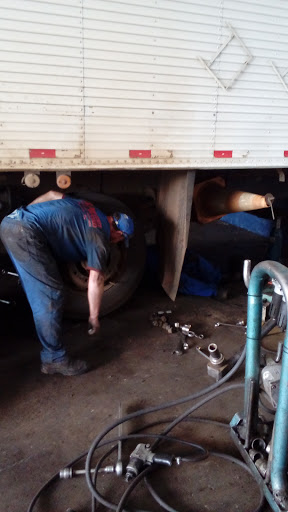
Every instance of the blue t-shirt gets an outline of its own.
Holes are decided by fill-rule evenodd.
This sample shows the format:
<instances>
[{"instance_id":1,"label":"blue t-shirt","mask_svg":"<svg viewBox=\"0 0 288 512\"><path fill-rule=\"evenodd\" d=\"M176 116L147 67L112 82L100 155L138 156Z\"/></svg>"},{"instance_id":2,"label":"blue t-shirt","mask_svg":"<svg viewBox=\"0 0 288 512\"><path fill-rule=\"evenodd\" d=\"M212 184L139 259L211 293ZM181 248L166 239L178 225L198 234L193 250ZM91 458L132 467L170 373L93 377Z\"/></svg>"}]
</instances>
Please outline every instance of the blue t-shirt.
<instances>
[{"instance_id":1,"label":"blue t-shirt","mask_svg":"<svg viewBox=\"0 0 288 512\"><path fill-rule=\"evenodd\" d=\"M49 245L56 258L63 261L87 261L87 268L105 272L110 251L110 227L107 217L97 208L93 204L86 201L65 196L61 199L38 203L19 208L9 215L8 217L19 220L29 227L40 230L48 242Z\"/></svg>"}]
</instances>

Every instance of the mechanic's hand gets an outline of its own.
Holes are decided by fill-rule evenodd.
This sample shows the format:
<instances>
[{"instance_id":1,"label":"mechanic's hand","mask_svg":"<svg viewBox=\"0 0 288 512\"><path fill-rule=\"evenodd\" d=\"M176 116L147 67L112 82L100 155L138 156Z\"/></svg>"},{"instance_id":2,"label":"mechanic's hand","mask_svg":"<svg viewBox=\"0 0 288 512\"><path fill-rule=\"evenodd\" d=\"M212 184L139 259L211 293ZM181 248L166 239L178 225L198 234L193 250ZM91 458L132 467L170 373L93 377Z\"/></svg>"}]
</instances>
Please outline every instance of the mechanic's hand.
<instances>
[{"instance_id":1,"label":"mechanic's hand","mask_svg":"<svg viewBox=\"0 0 288 512\"><path fill-rule=\"evenodd\" d=\"M99 332L100 328L100 323L98 317L91 317L90 315L88 322L89 322L89 326L88 333L89 335L93 335Z\"/></svg>"}]
</instances>

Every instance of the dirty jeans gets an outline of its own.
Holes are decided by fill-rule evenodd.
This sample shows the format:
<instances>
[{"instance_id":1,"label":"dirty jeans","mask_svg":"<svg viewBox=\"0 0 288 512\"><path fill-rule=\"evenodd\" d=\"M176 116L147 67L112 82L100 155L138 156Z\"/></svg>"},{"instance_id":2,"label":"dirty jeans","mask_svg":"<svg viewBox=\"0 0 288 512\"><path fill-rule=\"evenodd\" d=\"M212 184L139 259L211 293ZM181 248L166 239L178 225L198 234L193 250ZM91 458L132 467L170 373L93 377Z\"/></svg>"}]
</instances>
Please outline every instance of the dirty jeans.
<instances>
[{"instance_id":1,"label":"dirty jeans","mask_svg":"<svg viewBox=\"0 0 288 512\"><path fill-rule=\"evenodd\" d=\"M46 363L65 360L66 352L61 341L61 334L63 299L63 284L57 264L43 235L38 228L26 225L24 221L7 217L2 220L0 228L0 235L4 245L17 271L32 311L37 334L42 345L41 356L41 362Z\"/></svg>"}]
</instances>

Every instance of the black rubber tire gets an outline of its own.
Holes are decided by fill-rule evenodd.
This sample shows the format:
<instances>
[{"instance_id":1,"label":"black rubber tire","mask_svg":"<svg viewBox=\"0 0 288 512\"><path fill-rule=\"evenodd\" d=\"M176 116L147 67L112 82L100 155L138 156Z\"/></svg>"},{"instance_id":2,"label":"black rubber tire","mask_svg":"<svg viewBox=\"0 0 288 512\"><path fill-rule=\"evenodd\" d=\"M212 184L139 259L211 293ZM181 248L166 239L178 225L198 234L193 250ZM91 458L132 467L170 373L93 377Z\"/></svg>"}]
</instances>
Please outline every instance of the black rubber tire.
<instances>
[{"instance_id":1,"label":"black rubber tire","mask_svg":"<svg viewBox=\"0 0 288 512\"><path fill-rule=\"evenodd\" d=\"M134 217L135 227L135 231L134 236L130 240L128 249L121 249L127 251L125 265L117 277L117 281L111 287L104 291L101 307L100 315L104 316L117 309L127 301L136 289L143 275L145 265L146 257L145 237L141 226ZM78 319L88 318L89 314L87 294L87 291L78 290L73 285L65 282L65 296L64 315L69 318ZM119 211L132 214L127 206L116 198L97 193L89 192L81 193L81 198L85 199L93 203L103 211L107 215L114 213L115 211Z\"/></svg>"}]
</instances>

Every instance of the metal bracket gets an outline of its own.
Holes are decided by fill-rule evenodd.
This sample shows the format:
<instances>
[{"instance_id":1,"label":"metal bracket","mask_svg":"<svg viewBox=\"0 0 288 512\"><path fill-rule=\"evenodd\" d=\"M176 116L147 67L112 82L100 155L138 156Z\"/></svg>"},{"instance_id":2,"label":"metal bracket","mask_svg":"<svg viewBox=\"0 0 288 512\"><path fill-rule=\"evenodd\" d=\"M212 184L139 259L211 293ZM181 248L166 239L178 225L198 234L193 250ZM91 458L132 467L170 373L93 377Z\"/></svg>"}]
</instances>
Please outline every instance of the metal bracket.
<instances>
[{"instance_id":1,"label":"metal bracket","mask_svg":"<svg viewBox=\"0 0 288 512\"><path fill-rule=\"evenodd\" d=\"M275 64L274 64L272 60L271 63L273 69L275 73L278 77L283 86L287 93L288 91L288 87L284 80L285 75L288 73L288 68L286 69L282 75L280 73Z\"/></svg>"},{"instance_id":2,"label":"metal bracket","mask_svg":"<svg viewBox=\"0 0 288 512\"><path fill-rule=\"evenodd\" d=\"M286 177L285 173L283 169L277 169L278 174L279 178L279 182L284 182L286 181Z\"/></svg>"},{"instance_id":3,"label":"metal bracket","mask_svg":"<svg viewBox=\"0 0 288 512\"><path fill-rule=\"evenodd\" d=\"M226 24L230 31L230 34L227 39L222 45L218 51L211 60L207 63L202 57L198 56L198 60L200 61L202 65L214 79L221 88L226 91L231 88L233 84L244 70L253 57L249 50L240 38L230 23L226 22ZM211 69L212 65L219 56L223 50L227 47L234 37L235 37L242 48L247 57L244 62L236 72L230 81L225 85L217 76Z\"/></svg>"}]
</instances>

